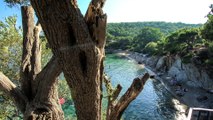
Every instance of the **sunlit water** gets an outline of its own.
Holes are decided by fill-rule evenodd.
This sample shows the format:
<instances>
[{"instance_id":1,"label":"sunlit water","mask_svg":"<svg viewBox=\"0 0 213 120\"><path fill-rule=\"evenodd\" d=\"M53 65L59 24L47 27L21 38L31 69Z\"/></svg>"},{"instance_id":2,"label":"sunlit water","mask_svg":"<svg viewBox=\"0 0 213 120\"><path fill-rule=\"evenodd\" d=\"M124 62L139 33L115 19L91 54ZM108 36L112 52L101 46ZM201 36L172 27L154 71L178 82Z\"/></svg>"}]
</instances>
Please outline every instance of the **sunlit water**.
<instances>
[{"instance_id":1,"label":"sunlit water","mask_svg":"<svg viewBox=\"0 0 213 120\"><path fill-rule=\"evenodd\" d=\"M151 79L147 81L143 90L140 94L129 106L125 111L123 115L123 119L126 120L169 120L184 119L180 117L180 110L179 110L181 106L176 105L177 101L172 96L164 87L161 83L155 80ZM115 87L118 83L122 85L123 89L121 93L124 93L128 88L131 84L133 79L138 76L144 74L145 70L139 65L135 63L131 60L124 58L111 54L109 56L108 54L105 63L105 72L111 77L112 83Z\"/></svg>"},{"instance_id":2,"label":"sunlit water","mask_svg":"<svg viewBox=\"0 0 213 120\"><path fill-rule=\"evenodd\" d=\"M178 101L172 97L172 96L164 87L159 81L153 79L149 79L146 83L144 88L143 90L139 95L128 107L125 111L122 118L124 120L183 120L181 113L180 115L181 109L181 105L178 105ZM128 88L131 84L134 78L138 76L142 75L146 72L141 66L137 64L132 60L130 60L124 57L120 57L114 54L110 54L106 56L105 65L105 71L110 78L113 85L114 86L115 86L120 83L123 88L120 94L123 94ZM66 120L75 119L76 119L75 110L73 105L69 105L67 106L63 106ZM105 109L107 104L106 94L105 92L105 96L103 100L103 104Z\"/></svg>"}]
</instances>

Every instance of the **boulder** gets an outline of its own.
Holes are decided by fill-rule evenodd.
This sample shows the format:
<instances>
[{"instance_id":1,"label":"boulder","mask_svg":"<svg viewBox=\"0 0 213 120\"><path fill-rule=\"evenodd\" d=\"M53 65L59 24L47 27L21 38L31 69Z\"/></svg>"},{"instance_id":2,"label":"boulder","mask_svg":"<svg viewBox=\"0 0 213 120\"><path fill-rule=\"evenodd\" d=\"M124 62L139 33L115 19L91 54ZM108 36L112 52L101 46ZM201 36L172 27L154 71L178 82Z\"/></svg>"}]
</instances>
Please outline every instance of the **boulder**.
<instances>
[{"instance_id":1,"label":"boulder","mask_svg":"<svg viewBox=\"0 0 213 120\"><path fill-rule=\"evenodd\" d=\"M213 81L209 76L205 70L199 69L193 64L186 64L188 65L184 65L185 72L187 76L189 81L188 80L187 84L194 87L201 87L208 90L208 89L212 89L213 85Z\"/></svg>"},{"instance_id":2,"label":"boulder","mask_svg":"<svg viewBox=\"0 0 213 120\"><path fill-rule=\"evenodd\" d=\"M145 62L146 65L151 67L154 68L155 68L156 65L158 61L159 57L155 57L153 56L148 58L147 58Z\"/></svg>"},{"instance_id":3,"label":"boulder","mask_svg":"<svg viewBox=\"0 0 213 120\"><path fill-rule=\"evenodd\" d=\"M173 64L172 65L168 72L168 74L174 78L178 81L178 83L186 82L188 79L184 69L183 70L183 65L180 58L177 58Z\"/></svg>"},{"instance_id":4,"label":"boulder","mask_svg":"<svg viewBox=\"0 0 213 120\"><path fill-rule=\"evenodd\" d=\"M193 87L200 87L205 89L208 90L213 88L213 80L212 80L204 69L200 69L195 66L195 65L191 63L185 64L184 65L179 57L178 56L175 60L175 61L169 69L168 74L174 78L175 77L177 81L181 83L185 83L190 86Z\"/></svg>"},{"instance_id":5,"label":"boulder","mask_svg":"<svg viewBox=\"0 0 213 120\"><path fill-rule=\"evenodd\" d=\"M160 58L157 63L155 69L158 70L163 69L164 66L165 68L166 63L165 65L166 61L166 58L168 57L164 56Z\"/></svg>"}]
</instances>

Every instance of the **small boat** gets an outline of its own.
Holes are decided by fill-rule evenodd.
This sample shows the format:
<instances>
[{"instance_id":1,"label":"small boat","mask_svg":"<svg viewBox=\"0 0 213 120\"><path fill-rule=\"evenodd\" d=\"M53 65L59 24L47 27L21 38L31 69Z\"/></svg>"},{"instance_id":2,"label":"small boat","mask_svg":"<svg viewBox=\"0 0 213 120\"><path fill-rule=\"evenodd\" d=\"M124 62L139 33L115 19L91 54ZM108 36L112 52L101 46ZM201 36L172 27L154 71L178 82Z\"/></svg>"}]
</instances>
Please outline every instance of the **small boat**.
<instances>
[{"instance_id":1,"label":"small boat","mask_svg":"<svg viewBox=\"0 0 213 120\"><path fill-rule=\"evenodd\" d=\"M190 108L188 113L187 120L213 120L213 109L199 108Z\"/></svg>"}]
</instances>

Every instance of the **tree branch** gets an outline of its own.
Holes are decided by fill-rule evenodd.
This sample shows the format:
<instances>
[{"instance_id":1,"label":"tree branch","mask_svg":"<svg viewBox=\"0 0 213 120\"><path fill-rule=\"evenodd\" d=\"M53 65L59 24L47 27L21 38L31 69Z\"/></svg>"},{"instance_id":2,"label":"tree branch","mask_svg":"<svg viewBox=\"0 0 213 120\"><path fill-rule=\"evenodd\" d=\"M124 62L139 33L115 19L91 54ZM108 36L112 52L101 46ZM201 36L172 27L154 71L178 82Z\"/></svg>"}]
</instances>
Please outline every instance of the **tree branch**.
<instances>
[{"instance_id":1,"label":"tree branch","mask_svg":"<svg viewBox=\"0 0 213 120\"><path fill-rule=\"evenodd\" d=\"M61 67L58 62L58 60L57 58L53 56L46 66L43 69L37 76L35 80L35 84L36 83L34 88L38 88L33 90L34 91L33 96L35 96L32 103L31 102L29 106L26 107L33 109L30 111L35 111L39 109L47 110L48 112L53 113L54 113L52 117L54 119L64 119L63 117L63 113L61 107L61 106L58 101L59 100L58 95L58 87L57 89L58 81L58 77L59 75L62 71ZM33 113L29 113L30 115ZM28 118L29 116L25 117Z\"/></svg>"},{"instance_id":2,"label":"tree branch","mask_svg":"<svg viewBox=\"0 0 213 120\"><path fill-rule=\"evenodd\" d=\"M30 72L32 76L30 77L32 78L30 83L32 87L31 86L32 94L32 98L35 97L36 89L37 89L37 85L38 81L36 81L36 78L39 73L40 73L42 68L41 67L41 46L40 39L39 35L42 29L40 24L37 20L37 22L33 30L33 43L31 52L32 54L31 58L31 62L30 63L32 68L31 68L32 70Z\"/></svg>"},{"instance_id":3,"label":"tree branch","mask_svg":"<svg viewBox=\"0 0 213 120\"><path fill-rule=\"evenodd\" d=\"M31 93L31 87L32 89L31 81L33 80L33 76L31 70L32 72L32 66L31 61L33 42L34 43L33 37L34 31L33 33L34 25L34 11L32 7L30 6L22 6L21 9L22 13L22 17L23 33L23 44L22 61L20 73L21 78L20 83L21 81L21 88L25 95L30 99L32 98Z\"/></svg>"},{"instance_id":4,"label":"tree branch","mask_svg":"<svg viewBox=\"0 0 213 120\"><path fill-rule=\"evenodd\" d=\"M105 42L106 30L107 18L106 14L104 14L102 9L104 5L105 1L106 0L92 0L89 6L85 16L85 20L88 26L90 34L94 42L97 44L99 48L103 49L104 45L105 47Z\"/></svg>"},{"instance_id":5,"label":"tree branch","mask_svg":"<svg viewBox=\"0 0 213 120\"><path fill-rule=\"evenodd\" d=\"M41 70L41 47L39 35L42 29L40 24L38 21L36 25L35 26L34 19L34 9L31 7L33 6L23 6L21 7L22 13L23 31L23 50L22 57L21 76L21 86L23 91L27 96L30 100L35 97L33 93L35 92L34 90L36 89L34 85L36 84L35 78Z\"/></svg>"},{"instance_id":6,"label":"tree branch","mask_svg":"<svg viewBox=\"0 0 213 120\"><path fill-rule=\"evenodd\" d=\"M149 78L149 74L147 73L141 78L135 78L133 81L133 82L129 88L125 93L119 100L116 105L111 105L113 106L111 110L110 117L109 115L109 120L119 120L124 111L127 107L139 94L142 90L145 84L145 83Z\"/></svg>"},{"instance_id":7,"label":"tree branch","mask_svg":"<svg viewBox=\"0 0 213 120\"><path fill-rule=\"evenodd\" d=\"M87 25L83 16L80 12L76 5L75 0L66 0L63 2L56 0L46 1L42 1L30 0L38 16L40 22L44 31L54 55L56 55L60 60L60 65L62 66L65 77L68 83L72 93L73 100L75 104L76 112L79 120L84 119L91 119L95 120L101 118L101 108L98 106L101 106L101 82L100 78L102 77L100 68L102 68L100 63L103 59L104 54L104 50L100 50L101 46L105 46L104 45L105 38L103 41L99 41L99 39L93 40L90 33ZM101 20L97 20L97 26L103 27L98 23ZM99 34L104 38L106 37L103 35L105 32ZM88 105L91 105L90 109L88 109ZM90 97L88 100L88 95Z\"/></svg>"},{"instance_id":8,"label":"tree branch","mask_svg":"<svg viewBox=\"0 0 213 120\"><path fill-rule=\"evenodd\" d=\"M18 109L23 113L24 113L27 101L26 95L25 97L24 95L16 86L16 85L11 82L8 77L6 77L1 71L0 73L0 89L3 91L12 98Z\"/></svg>"},{"instance_id":9,"label":"tree branch","mask_svg":"<svg viewBox=\"0 0 213 120\"><path fill-rule=\"evenodd\" d=\"M35 99L36 101L36 99L40 99L40 101L51 101L49 100L56 97L58 98L58 96L56 95L52 96L54 95L50 92L56 92L55 89L57 89L57 83L58 77L62 71L62 69L57 58L53 56L46 66L43 69L37 76L36 78L37 88L35 91L36 94ZM56 100L58 101L58 99Z\"/></svg>"},{"instance_id":10,"label":"tree branch","mask_svg":"<svg viewBox=\"0 0 213 120\"><path fill-rule=\"evenodd\" d=\"M41 70L41 48L40 39L39 35L42 29L40 24L38 21L33 30L33 46L31 51L32 53L31 60L32 72L31 70L33 77L34 80L36 76Z\"/></svg>"},{"instance_id":11,"label":"tree branch","mask_svg":"<svg viewBox=\"0 0 213 120\"><path fill-rule=\"evenodd\" d=\"M109 120L111 112L112 108L113 110L114 104L116 101L116 100L122 89L122 87L119 83L117 86L115 90L113 88L111 84L111 82L109 78L108 79L107 75L104 75L104 81L107 92L108 102L107 109L106 120Z\"/></svg>"}]
</instances>

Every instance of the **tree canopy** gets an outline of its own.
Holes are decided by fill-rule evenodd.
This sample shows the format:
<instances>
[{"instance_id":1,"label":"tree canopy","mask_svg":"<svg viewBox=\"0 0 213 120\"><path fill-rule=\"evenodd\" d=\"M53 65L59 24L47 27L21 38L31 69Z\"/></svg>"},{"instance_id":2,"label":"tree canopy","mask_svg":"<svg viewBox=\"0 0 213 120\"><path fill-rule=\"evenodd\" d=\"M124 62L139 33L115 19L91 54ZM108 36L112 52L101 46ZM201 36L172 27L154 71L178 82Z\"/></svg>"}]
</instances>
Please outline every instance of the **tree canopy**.
<instances>
[{"instance_id":1,"label":"tree canopy","mask_svg":"<svg viewBox=\"0 0 213 120\"><path fill-rule=\"evenodd\" d=\"M145 46L150 42L153 42L159 40L163 37L163 33L159 30L161 29L156 28L147 27L143 28L142 29L139 34L140 35L137 35L134 39L133 44L135 52L136 51L142 51Z\"/></svg>"},{"instance_id":2,"label":"tree canopy","mask_svg":"<svg viewBox=\"0 0 213 120\"><path fill-rule=\"evenodd\" d=\"M213 41L213 4L210 6L211 10L207 16L208 18L207 22L205 23L201 31L201 34L204 39L211 41Z\"/></svg>"},{"instance_id":3,"label":"tree canopy","mask_svg":"<svg viewBox=\"0 0 213 120\"><path fill-rule=\"evenodd\" d=\"M178 50L181 54L181 52L188 52L190 48L191 50L192 48L195 43L195 42L199 42L199 39L201 42L201 38L199 36L199 30L195 28L193 29L182 29L177 31L173 33L167 37L166 36L167 45L165 46L165 50L168 51L170 51L172 53L176 53Z\"/></svg>"},{"instance_id":4,"label":"tree canopy","mask_svg":"<svg viewBox=\"0 0 213 120\"><path fill-rule=\"evenodd\" d=\"M172 33L180 29L187 28L196 28L201 27L201 24L191 24L177 23L159 22L130 22L128 23L108 23L107 28L107 41L106 48L111 49L118 49L141 51L146 44L142 46L141 46L140 50L139 49L139 48L136 50L135 47L137 47L136 43L139 44L143 44L139 41L139 37L141 37L143 37L138 35L143 34L142 32L146 30L144 29L147 28L159 29L155 32L157 35L159 32L159 35L167 36ZM151 35L154 35L154 32L153 34ZM148 30L150 29L146 29ZM140 38L142 39L144 38Z\"/></svg>"},{"instance_id":5,"label":"tree canopy","mask_svg":"<svg viewBox=\"0 0 213 120\"><path fill-rule=\"evenodd\" d=\"M5 21L0 21L0 64L0 70L6 74L8 77L9 75L11 79L14 83L18 84L19 74L20 61L21 53L21 49L22 49L21 45L21 41L22 37L20 33L21 33L21 29L18 29L14 26L16 26L16 22L17 18L16 16L11 16L6 18L5 17ZM17 109L14 108L14 104L9 99L6 95L1 92L0 93L0 108L1 106L0 115L0 119L6 119L7 115L9 117L13 116L14 118L19 117L18 114L14 114L18 112Z\"/></svg>"}]
</instances>

